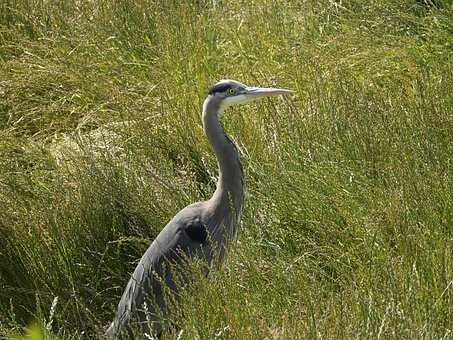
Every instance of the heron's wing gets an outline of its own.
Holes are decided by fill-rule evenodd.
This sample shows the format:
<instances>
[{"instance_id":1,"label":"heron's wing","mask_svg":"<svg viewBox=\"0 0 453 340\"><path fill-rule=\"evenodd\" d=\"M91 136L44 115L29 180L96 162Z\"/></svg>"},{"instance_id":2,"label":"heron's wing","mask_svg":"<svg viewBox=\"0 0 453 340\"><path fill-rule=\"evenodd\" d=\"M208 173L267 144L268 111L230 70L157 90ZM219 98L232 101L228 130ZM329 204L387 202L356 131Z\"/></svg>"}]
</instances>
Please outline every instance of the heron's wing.
<instances>
[{"instance_id":1,"label":"heron's wing","mask_svg":"<svg viewBox=\"0 0 453 340\"><path fill-rule=\"evenodd\" d=\"M184 213L184 209L173 218L155 239L140 260L128 283L118 306L117 318L121 325L130 319L131 312L137 311L139 319L150 313L155 312L157 307L165 314L167 306L166 292L173 292L177 290L175 274L181 275L178 279L183 283L189 279L186 272L186 259L196 257L207 257L205 246L208 238L208 231L196 214Z\"/></svg>"}]
</instances>

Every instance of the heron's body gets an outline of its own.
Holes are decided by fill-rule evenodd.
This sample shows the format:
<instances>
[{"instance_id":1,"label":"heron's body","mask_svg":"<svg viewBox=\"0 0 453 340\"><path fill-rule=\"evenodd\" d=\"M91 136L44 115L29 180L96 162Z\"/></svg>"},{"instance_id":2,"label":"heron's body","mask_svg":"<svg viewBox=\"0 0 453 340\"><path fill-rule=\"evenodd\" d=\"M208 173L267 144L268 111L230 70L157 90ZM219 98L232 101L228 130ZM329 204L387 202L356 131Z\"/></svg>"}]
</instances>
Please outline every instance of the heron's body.
<instances>
[{"instance_id":1,"label":"heron's body","mask_svg":"<svg viewBox=\"0 0 453 340\"><path fill-rule=\"evenodd\" d=\"M171 313L168 301L177 298L177 288L191 280L186 260L196 258L204 260L206 270L222 262L225 257L229 245L236 235L244 202L244 178L238 151L235 145L225 133L218 118L224 109L230 105L250 101L261 96L287 93L287 90L250 88L236 81L229 80L220 82L213 87L204 103L202 116L204 131L218 160L219 176L216 189L211 199L189 205L176 214L159 234L142 257L126 287L118 306L117 314L106 334L107 337L122 336L133 337L132 329L141 329L141 332L152 333L160 330L160 318Z\"/></svg>"}]
</instances>

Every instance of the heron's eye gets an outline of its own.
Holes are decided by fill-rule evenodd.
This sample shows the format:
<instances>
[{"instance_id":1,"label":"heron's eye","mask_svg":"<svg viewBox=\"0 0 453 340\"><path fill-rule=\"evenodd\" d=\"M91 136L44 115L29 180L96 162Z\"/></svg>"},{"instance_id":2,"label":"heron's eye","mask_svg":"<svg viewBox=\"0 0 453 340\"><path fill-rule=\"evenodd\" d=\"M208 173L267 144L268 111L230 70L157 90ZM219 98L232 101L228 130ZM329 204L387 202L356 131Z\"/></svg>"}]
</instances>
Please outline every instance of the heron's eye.
<instances>
[{"instance_id":1,"label":"heron's eye","mask_svg":"<svg viewBox=\"0 0 453 340\"><path fill-rule=\"evenodd\" d=\"M237 93L237 89L233 88L229 88L227 91L227 94L231 96L236 95Z\"/></svg>"}]
</instances>

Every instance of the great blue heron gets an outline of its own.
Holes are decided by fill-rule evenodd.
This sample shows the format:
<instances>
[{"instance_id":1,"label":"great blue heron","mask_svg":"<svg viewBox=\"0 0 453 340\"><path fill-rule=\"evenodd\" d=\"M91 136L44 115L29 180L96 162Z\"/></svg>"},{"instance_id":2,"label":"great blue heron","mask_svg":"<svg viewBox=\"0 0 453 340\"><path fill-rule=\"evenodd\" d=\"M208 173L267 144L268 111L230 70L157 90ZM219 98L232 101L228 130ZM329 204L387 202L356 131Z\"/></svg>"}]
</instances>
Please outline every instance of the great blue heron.
<instances>
[{"instance_id":1,"label":"great blue heron","mask_svg":"<svg viewBox=\"0 0 453 340\"><path fill-rule=\"evenodd\" d=\"M133 327L141 332L150 334L161 329L158 315L165 315L169 313L168 295L176 295L178 285L190 281L186 259L200 259L206 263L206 269L221 263L225 256L230 242L236 235L244 201L244 185L243 172L237 147L224 131L220 122L220 116L226 108L233 105L247 103L263 97L293 93L285 89L249 87L235 80L221 80L211 88L203 105L202 119L204 131L217 158L219 170L219 175L215 192L209 200L192 204L179 211L154 240L141 259L128 283L120 300L115 318L106 333L106 337L111 338L123 336L133 338Z\"/></svg>"}]
</instances>

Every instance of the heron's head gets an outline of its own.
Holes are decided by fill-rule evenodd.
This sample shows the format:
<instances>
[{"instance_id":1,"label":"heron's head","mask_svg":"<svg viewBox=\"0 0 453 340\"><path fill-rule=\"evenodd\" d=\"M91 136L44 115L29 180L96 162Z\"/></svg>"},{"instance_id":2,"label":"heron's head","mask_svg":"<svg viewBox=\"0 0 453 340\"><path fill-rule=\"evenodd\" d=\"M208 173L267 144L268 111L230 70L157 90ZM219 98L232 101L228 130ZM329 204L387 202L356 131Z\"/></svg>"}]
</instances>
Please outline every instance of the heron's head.
<instances>
[{"instance_id":1,"label":"heron's head","mask_svg":"<svg viewBox=\"0 0 453 340\"><path fill-rule=\"evenodd\" d=\"M239 104L245 104L264 97L287 94L294 92L286 89L274 88L250 87L234 80L221 80L211 88L208 94L208 98L217 102L219 106L219 108L223 110L231 106Z\"/></svg>"}]
</instances>

